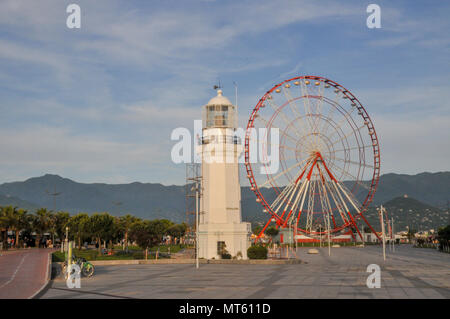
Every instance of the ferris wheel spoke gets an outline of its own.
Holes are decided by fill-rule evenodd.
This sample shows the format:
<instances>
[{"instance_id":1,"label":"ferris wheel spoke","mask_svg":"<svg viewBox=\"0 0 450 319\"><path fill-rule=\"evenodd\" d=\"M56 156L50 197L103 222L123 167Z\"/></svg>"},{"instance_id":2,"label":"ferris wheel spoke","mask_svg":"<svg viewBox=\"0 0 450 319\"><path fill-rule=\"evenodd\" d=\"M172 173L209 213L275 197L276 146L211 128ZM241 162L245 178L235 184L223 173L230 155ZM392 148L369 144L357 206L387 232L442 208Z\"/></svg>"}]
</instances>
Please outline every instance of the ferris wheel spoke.
<instances>
[{"instance_id":1,"label":"ferris wheel spoke","mask_svg":"<svg viewBox=\"0 0 450 319\"><path fill-rule=\"evenodd\" d=\"M267 145L270 146L275 145L273 146L278 146L279 148L288 149L294 151L294 152L298 150L297 149L283 144L280 145L280 144L273 143L267 142Z\"/></svg>"},{"instance_id":2,"label":"ferris wheel spoke","mask_svg":"<svg viewBox=\"0 0 450 319\"><path fill-rule=\"evenodd\" d=\"M299 140L295 140L292 136L288 135L291 139L293 142L294 140L294 144L297 144ZM308 143L308 147L311 148L313 147L312 143L307 140L306 142ZM286 129L285 131L284 129L283 134L286 134L287 136Z\"/></svg>"},{"instance_id":3,"label":"ferris wheel spoke","mask_svg":"<svg viewBox=\"0 0 450 319\"><path fill-rule=\"evenodd\" d=\"M280 209L292 193L294 192L297 185L296 183L293 183L288 186L290 187L286 187L285 190L278 196L270 206L273 211L274 211L276 215ZM286 189L288 191L284 192Z\"/></svg>"},{"instance_id":4,"label":"ferris wheel spoke","mask_svg":"<svg viewBox=\"0 0 450 319\"><path fill-rule=\"evenodd\" d=\"M288 128L290 124L290 122L284 113L282 107L280 107L273 102L273 99L268 99L265 101L267 101L274 111L276 113L282 118L285 123ZM301 137L300 133L296 130L293 130L300 139Z\"/></svg>"},{"instance_id":5,"label":"ferris wheel spoke","mask_svg":"<svg viewBox=\"0 0 450 319\"><path fill-rule=\"evenodd\" d=\"M316 99L316 113L317 115L315 120L315 124L316 130L318 134L316 136L316 143L318 143L318 136L320 133L321 132L320 127L320 118L319 114L322 114L323 100L323 93L324 95L323 89L324 89L322 85L319 84L318 88L318 92L317 96L320 98Z\"/></svg>"},{"instance_id":6,"label":"ferris wheel spoke","mask_svg":"<svg viewBox=\"0 0 450 319\"><path fill-rule=\"evenodd\" d=\"M304 104L305 114L309 124L311 131L313 131L312 123L311 122L309 118L310 114L312 114L310 103L308 90L304 81L300 81L300 87L303 104Z\"/></svg>"},{"instance_id":7,"label":"ferris wheel spoke","mask_svg":"<svg viewBox=\"0 0 450 319\"><path fill-rule=\"evenodd\" d=\"M345 216L349 215L349 216L351 220L351 216L350 211L346 203L339 190L337 185L339 184L334 181L333 181L332 185L334 186L337 194L339 198L345 209L346 214ZM348 220L347 218L347 222L350 222L349 218Z\"/></svg>"},{"instance_id":8,"label":"ferris wheel spoke","mask_svg":"<svg viewBox=\"0 0 450 319\"><path fill-rule=\"evenodd\" d=\"M300 206L298 208L298 213L296 218L297 220L297 226L299 221L303 210L304 204L306 197L306 195L309 189L310 184L310 180L307 179L305 182L306 185L304 190L302 194ZM297 211L297 207L294 207L295 211Z\"/></svg>"},{"instance_id":9,"label":"ferris wheel spoke","mask_svg":"<svg viewBox=\"0 0 450 319\"><path fill-rule=\"evenodd\" d=\"M297 116L296 120L298 120L302 122L303 124L303 117L299 111L297 107L297 104L295 100L293 99L289 88L284 87L283 89L283 93L284 93L286 98L293 113ZM299 128L304 137L304 135L307 135L306 130L303 129L303 127L307 127L305 125L301 125Z\"/></svg>"},{"instance_id":10,"label":"ferris wheel spoke","mask_svg":"<svg viewBox=\"0 0 450 319\"><path fill-rule=\"evenodd\" d=\"M358 140L358 137L356 133L358 132L363 128L367 126L363 125L359 127L355 129L354 129L339 139L334 142L332 142L332 145L334 145L339 142L343 140L348 138L349 137L353 134L354 134L356 139Z\"/></svg>"},{"instance_id":11,"label":"ferris wheel spoke","mask_svg":"<svg viewBox=\"0 0 450 319\"><path fill-rule=\"evenodd\" d=\"M279 173L275 176L271 178L270 178L259 187L263 187L267 185L272 182L273 182L280 177L285 175L288 172L297 167L301 166L304 162L308 160L309 159L304 159L304 160L293 165Z\"/></svg>"},{"instance_id":12,"label":"ferris wheel spoke","mask_svg":"<svg viewBox=\"0 0 450 319\"><path fill-rule=\"evenodd\" d=\"M290 197L288 202L286 204L283 214L288 211L289 211L287 217L286 216L286 221L289 221L293 215L292 214L295 210L300 197L304 190L307 184L307 182L303 182L305 183L301 183L301 187L299 189L295 198L294 202L292 202L292 199L295 193L295 192L292 193ZM298 185L298 183L295 184Z\"/></svg>"},{"instance_id":13,"label":"ferris wheel spoke","mask_svg":"<svg viewBox=\"0 0 450 319\"><path fill-rule=\"evenodd\" d=\"M355 164L354 165L367 167L370 168L374 168L374 166L368 164L357 162L356 162L349 160L345 160L341 158L337 157L332 158L334 159L345 163Z\"/></svg>"},{"instance_id":14,"label":"ferris wheel spoke","mask_svg":"<svg viewBox=\"0 0 450 319\"><path fill-rule=\"evenodd\" d=\"M340 105L338 104L338 100L340 97L341 96L337 93L336 93L333 100L330 105L330 109L327 116L328 119L330 124L324 128L323 134L327 134L328 133L328 129L331 125L331 122L333 122L333 117L336 109L337 109L336 105Z\"/></svg>"},{"instance_id":15,"label":"ferris wheel spoke","mask_svg":"<svg viewBox=\"0 0 450 319\"><path fill-rule=\"evenodd\" d=\"M283 190L279 195L278 195L270 206L271 209L277 214L282 205L284 200L289 197L291 193L296 185L296 180L293 179Z\"/></svg>"},{"instance_id":16,"label":"ferris wheel spoke","mask_svg":"<svg viewBox=\"0 0 450 319\"><path fill-rule=\"evenodd\" d=\"M339 197L334 187L334 183L335 182L331 181L328 186L328 188L339 213L340 216L343 223L343 224L347 224L350 222L349 221L346 215L345 208L344 204L341 202Z\"/></svg>"},{"instance_id":17,"label":"ferris wheel spoke","mask_svg":"<svg viewBox=\"0 0 450 319\"><path fill-rule=\"evenodd\" d=\"M368 190L370 190L370 187L369 187L363 183L359 181L356 177L346 171L332 163L330 163L330 166L334 167L341 171L343 174L352 179L351 182L354 182Z\"/></svg>"},{"instance_id":18,"label":"ferris wheel spoke","mask_svg":"<svg viewBox=\"0 0 450 319\"><path fill-rule=\"evenodd\" d=\"M345 152L353 150L360 150L368 148L372 148L374 146L370 145L365 145L361 146L357 146L349 148L340 149L336 150L333 151L337 152L341 152L343 151Z\"/></svg>"},{"instance_id":19,"label":"ferris wheel spoke","mask_svg":"<svg viewBox=\"0 0 450 319\"><path fill-rule=\"evenodd\" d=\"M309 228L310 231L312 231L312 226L314 211L314 196L316 187L316 183L317 182L313 181L311 183L311 188L308 195L307 214L307 229Z\"/></svg>"},{"instance_id":20,"label":"ferris wheel spoke","mask_svg":"<svg viewBox=\"0 0 450 319\"><path fill-rule=\"evenodd\" d=\"M337 199L337 198L332 187L331 188L331 184L333 181L329 179L328 181L324 183L324 186L327 191L328 189L328 194L330 194L330 196L344 224L348 222L347 221L344 213L342 209L342 206ZM330 203L330 212L332 212L331 205Z\"/></svg>"},{"instance_id":21,"label":"ferris wheel spoke","mask_svg":"<svg viewBox=\"0 0 450 319\"><path fill-rule=\"evenodd\" d=\"M269 126L269 122L260 115L257 114L255 117L257 120L261 121L266 128L270 127ZM285 132L285 136L289 138L295 143L297 142L297 139L296 139L290 135L286 133Z\"/></svg>"},{"instance_id":22,"label":"ferris wheel spoke","mask_svg":"<svg viewBox=\"0 0 450 319\"><path fill-rule=\"evenodd\" d=\"M350 202L357 212L359 215L360 210L359 205L356 204L356 199L354 199L349 195L347 191L346 192L340 183L336 183L336 185L340 188L342 192L347 198L349 202ZM349 213L350 215L350 212Z\"/></svg>"},{"instance_id":23,"label":"ferris wheel spoke","mask_svg":"<svg viewBox=\"0 0 450 319\"><path fill-rule=\"evenodd\" d=\"M341 129L342 125L343 125L346 123L347 123L352 127L351 123L350 125L351 116L352 112L357 108L355 107L351 107L353 108L349 111L351 112L345 112L344 117L337 125L335 128L335 131L331 133L330 137L329 135L330 140L332 136L335 135L338 130Z\"/></svg>"}]
</instances>

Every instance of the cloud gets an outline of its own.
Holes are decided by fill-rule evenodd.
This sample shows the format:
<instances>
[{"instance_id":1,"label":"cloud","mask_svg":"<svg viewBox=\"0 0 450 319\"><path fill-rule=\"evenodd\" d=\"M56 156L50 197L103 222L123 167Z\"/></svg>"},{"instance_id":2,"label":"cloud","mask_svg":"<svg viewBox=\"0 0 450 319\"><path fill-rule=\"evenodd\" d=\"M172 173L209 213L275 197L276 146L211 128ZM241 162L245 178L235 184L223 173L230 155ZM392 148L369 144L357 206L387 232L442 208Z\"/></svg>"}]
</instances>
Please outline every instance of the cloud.
<instances>
[{"instance_id":1,"label":"cloud","mask_svg":"<svg viewBox=\"0 0 450 319\"><path fill-rule=\"evenodd\" d=\"M429 114L428 116L424 116L419 119L412 116L404 115L389 116L383 115L375 115L373 118L380 142L381 154L381 161L382 173L386 173L390 172L411 174L418 173L425 171L448 171L448 160L450 157L450 149L447 144L450 139L450 132L448 128L450 121L450 115Z\"/></svg>"},{"instance_id":2,"label":"cloud","mask_svg":"<svg viewBox=\"0 0 450 319\"><path fill-rule=\"evenodd\" d=\"M103 139L89 135L78 134L63 128L53 128L36 126L18 131L0 129L1 140L0 145L3 154L9 154L0 158L0 164L4 166L29 167L50 171L64 171L71 170L75 171L92 172L96 174L116 168L120 170L127 167L150 165L154 163L159 163L166 160L161 149L150 141L146 145L142 143L135 144L131 143L124 143Z\"/></svg>"},{"instance_id":3,"label":"cloud","mask_svg":"<svg viewBox=\"0 0 450 319\"><path fill-rule=\"evenodd\" d=\"M284 0L280 1L170 1L157 2L105 0L94 1L77 0L82 10L82 27L79 31L66 29L66 1L46 0L39 1L5 0L0 3L0 57L1 131L4 135L0 144L4 151L2 176L29 176L57 170L71 176L81 176L87 180L131 180L174 181L183 182L183 168L172 165L169 161L171 129L180 126L191 128L193 119L201 118L201 107L215 94L210 87L220 79L225 86L225 94L233 101L234 91L231 82L238 81L240 124L245 127L249 113L258 100L271 85L305 68L333 75L337 67L341 79L362 78L358 67L368 65L366 51L375 51L401 60L390 48L407 50L413 66L417 61L415 47L425 48L431 62L446 50L449 43L447 33L437 31L449 29L447 20L427 17L409 17L406 8L382 6L383 32L363 39L364 30L354 29L355 23L365 24L365 8L357 2L343 3ZM362 87L359 82L351 88L363 100L378 123L383 145L393 149L400 141L389 125L393 125L396 118L405 132L412 129L408 121L427 119L426 125L437 125L441 131L446 117L436 122L428 117L428 113L448 114L449 93L444 84L448 82L445 65L440 65L441 71L433 78L410 77L410 73L395 69L398 83L388 87ZM373 73L379 78L392 71L381 65ZM428 130L421 141L431 144L435 138ZM410 167L390 160L392 170ZM419 154L417 158L425 159L428 154Z\"/></svg>"}]
</instances>

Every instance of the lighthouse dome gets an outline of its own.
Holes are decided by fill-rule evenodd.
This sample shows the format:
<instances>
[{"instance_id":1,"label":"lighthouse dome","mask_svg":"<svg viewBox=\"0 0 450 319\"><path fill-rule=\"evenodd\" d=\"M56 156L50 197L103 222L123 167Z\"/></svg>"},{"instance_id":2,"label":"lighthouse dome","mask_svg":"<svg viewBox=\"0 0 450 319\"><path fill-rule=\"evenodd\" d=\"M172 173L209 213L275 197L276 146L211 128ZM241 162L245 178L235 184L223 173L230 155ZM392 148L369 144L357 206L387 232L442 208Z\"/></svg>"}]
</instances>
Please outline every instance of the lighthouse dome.
<instances>
[{"instance_id":1,"label":"lighthouse dome","mask_svg":"<svg viewBox=\"0 0 450 319\"><path fill-rule=\"evenodd\" d=\"M216 96L211 99L210 100L207 105L232 105L228 98L222 95L223 91L219 89L217 92L217 96Z\"/></svg>"},{"instance_id":2,"label":"lighthouse dome","mask_svg":"<svg viewBox=\"0 0 450 319\"><path fill-rule=\"evenodd\" d=\"M203 122L205 128L236 128L237 124L237 116L236 107L231 103L229 99L222 95L222 90L219 89L216 96L209 100L209 101L203 108Z\"/></svg>"}]
</instances>

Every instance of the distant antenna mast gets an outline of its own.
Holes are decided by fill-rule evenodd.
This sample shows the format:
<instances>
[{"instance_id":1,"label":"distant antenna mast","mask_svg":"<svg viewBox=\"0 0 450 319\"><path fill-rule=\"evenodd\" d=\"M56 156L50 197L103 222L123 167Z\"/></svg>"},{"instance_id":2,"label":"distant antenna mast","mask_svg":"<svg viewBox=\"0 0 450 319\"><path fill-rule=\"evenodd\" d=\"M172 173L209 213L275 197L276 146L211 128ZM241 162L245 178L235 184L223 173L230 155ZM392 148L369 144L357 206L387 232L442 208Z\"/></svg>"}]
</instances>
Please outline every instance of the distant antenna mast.
<instances>
[{"instance_id":1,"label":"distant antenna mast","mask_svg":"<svg viewBox=\"0 0 450 319\"><path fill-rule=\"evenodd\" d=\"M238 87L236 82L234 80L233 82L235 89L235 105L237 109L238 106Z\"/></svg>"}]
</instances>

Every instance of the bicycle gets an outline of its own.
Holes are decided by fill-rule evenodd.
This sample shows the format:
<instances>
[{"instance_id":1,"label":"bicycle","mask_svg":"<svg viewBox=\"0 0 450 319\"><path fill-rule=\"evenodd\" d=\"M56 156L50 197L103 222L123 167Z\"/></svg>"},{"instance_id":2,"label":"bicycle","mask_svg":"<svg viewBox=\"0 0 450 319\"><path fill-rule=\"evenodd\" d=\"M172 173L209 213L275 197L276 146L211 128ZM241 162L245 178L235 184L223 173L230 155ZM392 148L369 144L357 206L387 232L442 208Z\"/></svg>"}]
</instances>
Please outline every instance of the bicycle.
<instances>
[{"instance_id":1,"label":"bicycle","mask_svg":"<svg viewBox=\"0 0 450 319\"><path fill-rule=\"evenodd\" d=\"M95 267L88 261L84 258L80 257L81 258L74 257L72 260L72 264L76 264L78 265L80 269L82 274L86 277L91 277L94 273ZM65 260L63 264L62 270L66 277L68 276L67 271L67 263ZM76 270L72 270L72 274L74 271Z\"/></svg>"}]
</instances>

